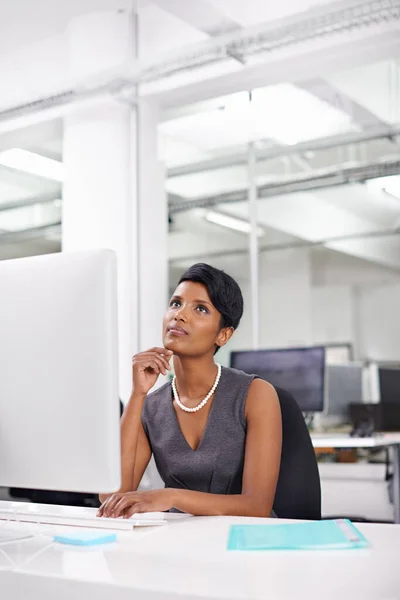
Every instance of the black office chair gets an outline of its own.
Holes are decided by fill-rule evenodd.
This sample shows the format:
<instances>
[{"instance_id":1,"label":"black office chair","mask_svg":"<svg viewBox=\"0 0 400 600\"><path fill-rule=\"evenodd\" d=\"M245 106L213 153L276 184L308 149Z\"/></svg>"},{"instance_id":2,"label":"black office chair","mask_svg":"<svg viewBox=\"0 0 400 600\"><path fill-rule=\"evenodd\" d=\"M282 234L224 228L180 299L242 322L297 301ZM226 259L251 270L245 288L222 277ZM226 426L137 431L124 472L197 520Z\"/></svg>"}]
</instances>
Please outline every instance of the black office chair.
<instances>
[{"instance_id":1,"label":"black office chair","mask_svg":"<svg viewBox=\"0 0 400 600\"><path fill-rule=\"evenodd\" d=\"M278 518L321 520L321 492L319 472L316 457L309 433L302 413L297 403L291 394L280 388L276 387L281 409L283 436L280 471L276 491L273 509Z\"/></svg>"}]
</instances>

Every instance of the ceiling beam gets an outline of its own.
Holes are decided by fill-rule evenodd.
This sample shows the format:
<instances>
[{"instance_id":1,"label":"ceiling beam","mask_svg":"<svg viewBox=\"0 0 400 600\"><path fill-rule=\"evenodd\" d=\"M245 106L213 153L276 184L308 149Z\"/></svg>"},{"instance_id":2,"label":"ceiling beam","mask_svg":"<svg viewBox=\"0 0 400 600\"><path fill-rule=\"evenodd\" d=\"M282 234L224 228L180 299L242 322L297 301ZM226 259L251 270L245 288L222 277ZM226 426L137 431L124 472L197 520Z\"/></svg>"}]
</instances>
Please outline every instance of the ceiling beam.
<instances>
[{"instance_id":1,"label":"ceiling beam","mask_svg":"<svg viewBox=\"0 0 400 600\"><path fill-rule=\"evenodd\" d=\"M307 172L291 179L287 178L277 182L258 186L257 190L258 198L262 199L300 192L309 191L363 182L372 179L400 174L400 160L396 159L383 163L379 162L358 166L343 166L339 168L335 166L311 174ZM238 189L233 191L201 197L189 200L170 202L169 208L171 214L188 211L194 208L210 208L217 205L230 204L246 201L248 194L248 189Z\"/></svg>"},{"instance_id":2,"label":"ceiling beam","mask_svg":"<svg viewBox=\"0 0 400 600\"><path fill-rule=\"evenodd\" d=\"M235 31L241 28L239 24L221 12L205 0L195 0L195 2L190 2L186 0L153 0L151 1L163 10L172 14L178 18L199 30L211 36L220 35L224 33Z\"/></svg>"},{"instance_id":3,"label":"ceiling beam","mask_svg":"<svg viewBox=\"0 0 400 600\"><path fill-rule=\"evenodd\" d=\"M357 133L353 132L305 141L298 144L282 146L278 145L261 148L256 149L256 160L261 161L274 159L312 151L316 152L342 146L353 145L381 139L393 139L400 134L400 126L393 127L385 125L386 126L372 127L365 132ZM242 152L235 154L230 154L217 158L209 159L175 167L170 167L167 171L167 178L177 177L235 166L247 164L248 158L247 153Z\"/></svg>"},{"instance_id":4,"label":"ceiling beam","mask_svg":"<svg viewBox=\"0 0 400 600\"><path fill-rule=\"evenodd\" d=\"M53 231L58 230L61 226L61 221L55 221L53 222L39 226L27 228L22 230L12 231L8 231L4 233L0 233L0 245L4 243L12 243L21 241L25 241L29 239L40 238Z\"/></svg>"},{"instance_id":5,"label":"ceiling beam","mask_svg":"<svg viewBox=\"0 0 400 600\"><path fill-rule=\"evenodd\" d=\"M325 247L331 250L352 256L355 256L361 259L388 267L396 271L400 271L400 261L395 262L395 257L392 256L389 262L388 257L372 252L368 244L369 240L373 243L379 240L387 239L396 241L400 250L400 233L394 233L393 230L381 230L383 231L341 236L337 236L320 240L314 242L303 240L297 240L281 243L265 244L261 244L259 248L260 253L276 252L293 249ZM205 249L202 251L187 252L179 256L174 256L169 262L173 264L183 260L189 259L193 261L208 258L206 259L218 258L226 256L240 256L248 254L248 248L227 247L225 249L221 248ZM355 247L357 242L367 247L367 252L365 253L351 251L352 243Z\"/></svg>"},{"instance_id":6,"label":"ceiling beam","mask_svg":"<svg viewBox=\"0 0 400 600\"><path fill-rule=\"evenodd\" d=\"M5 203L0 204L0 212L18 209L23 208L37 204L41 204L52 203L56 200L60 200L60 194L53 194L55 193L45 195L43 194L36 196L22 199Z\"/></svg>"},{"instance_id":7,"label":"ceiling beam","mask_svg":"<svg viewBox=\"0 0 400 600\"><path fill-rule=\"evenodd\" d=\"M324 43L309 42L303 47L296 45L292 52L272 52L255 64L243 66L236 71L219 75L204 77L199 81L185 85L179 84L174 88L172 83L169 89L154 90L154 84L146 91L146 84L142 84L142 95L155 98L162 108L166 109L209 100L216 97L284 82L298 82L300 73L306 73L306 78L324 77L327 72L355 67L391 57L398 52L398 33L388 24L386 31L382 31L382 27L371 26L356 35L352 33L334 36Z\"/></svg>"},{"instance_id":8,"label":"ceiling beam","mask_svg":"<svg viewBox=\"0 0 400 600\"><path fill-rule=\"evenodd\" d=\"M212 37L241 30L242 28L238 23L222 13L205 0L197 0L193 2L178 0L153 0L153 3L190 25ZM228 51L227 55L243 64L245 62L243 58L240 54Z\"/></svg>"}]
</instances>

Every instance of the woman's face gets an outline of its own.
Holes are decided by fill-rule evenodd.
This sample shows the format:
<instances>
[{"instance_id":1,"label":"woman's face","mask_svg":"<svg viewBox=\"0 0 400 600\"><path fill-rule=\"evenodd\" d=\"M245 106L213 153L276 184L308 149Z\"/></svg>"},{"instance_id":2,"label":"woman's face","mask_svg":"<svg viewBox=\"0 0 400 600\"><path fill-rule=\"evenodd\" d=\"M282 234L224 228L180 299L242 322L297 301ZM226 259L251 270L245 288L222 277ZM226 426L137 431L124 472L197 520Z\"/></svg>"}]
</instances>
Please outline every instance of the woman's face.
<instances>
[{"instance_id":1,"label":"woman's face","mask_svg":"<svg viewBox=\"0 0 400 600\"><path fill-rule=\"evenodd\" d=\"M232 328L220 329L221 315L213 305L208 294L207 288L202 284L185 280L177 287L171 299L163 320L163 345L178 355L200 356L209 353L213 354L216 345L221 346L225 344L231 336L233 332Z\"/></svg>"}]
</instances>

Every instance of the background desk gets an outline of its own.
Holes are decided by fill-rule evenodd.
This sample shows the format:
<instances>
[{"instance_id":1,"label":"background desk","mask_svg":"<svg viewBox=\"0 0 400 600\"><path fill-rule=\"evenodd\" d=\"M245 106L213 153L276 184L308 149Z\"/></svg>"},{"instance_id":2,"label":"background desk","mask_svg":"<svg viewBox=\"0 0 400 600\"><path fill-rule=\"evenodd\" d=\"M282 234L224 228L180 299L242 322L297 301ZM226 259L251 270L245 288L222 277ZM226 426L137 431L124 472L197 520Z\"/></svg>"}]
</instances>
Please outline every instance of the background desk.
<instances>
[{"instance_id":1,"label":"background desk","mask_svg":"<svg viewBox=\"0 0 400 600\"><path fill-rule=\"evenodd\" d=\"M400 433L385 433L369 437L351 437L347 434L315 434L311 435L314 448L377 448L390 447L393 465L393 489L394 511L394 519L395 523L400 523Z\"/></svg>"},{"instance_id":2,"label":"background desk","mask_svg":"<svg viewBox=\"0 0 400 600\"><path fill-rule=\"evenodd\" d=\"M16 571L0 570L0 587L2 600L54 600L86 600L91 597L100 600L172 600L192 600L202 598L248 600L294 600L331 600L335 599L394 600L400 597L400 572L398 562L400 543L400 525L361 524L359 528L371 542L371 548L362 550L312 552L308 551L239 553L225 551L229 527L233 523L271 522L271 520L222 517L188 517L173 520L167 526L154 529L120 533L118 544L89 548L77 548L65 546L47 546L50 538L40 538L4 546L10 558L22 565L36 552L36 557ZM6 565L5 557L0 554L0 569Z\"/></svg>"}]
</instances>

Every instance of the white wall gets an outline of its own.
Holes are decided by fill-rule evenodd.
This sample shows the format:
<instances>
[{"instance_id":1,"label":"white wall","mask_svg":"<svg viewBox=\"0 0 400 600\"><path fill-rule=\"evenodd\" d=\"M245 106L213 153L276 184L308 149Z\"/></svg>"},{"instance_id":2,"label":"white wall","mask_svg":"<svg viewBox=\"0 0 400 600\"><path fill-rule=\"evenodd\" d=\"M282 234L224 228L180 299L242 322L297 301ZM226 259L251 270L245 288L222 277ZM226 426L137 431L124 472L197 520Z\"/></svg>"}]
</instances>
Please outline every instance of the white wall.
<instances>
[{"instance_id":1,"label":"white wall","mask_svg":"<svg viewBox=\"0 0 400 600\"><path fill-rule=\"evenodd\" d=\"M309 345L312 341L311 286L311 270L310 251L306 249L299 249L274 252L261 255L260 266L260 325L261 329L260 342L262 347L295 346Z\"/></svg>"},{"instance_id":2,"label":"white wall","mask_svg":"<svg viewBox=\"0 0 400 600\"><path fill-rule=\"evenodd\" d=\"M357 295L357 307L359 319L360 339L360 350L363 358L388 361L400 359L400 284L394 284L376 287L359 289Z\"/></svg>"},{"instance_id":3,"label":"white wall","mask_svg":"<svg viewBox=\"0 0 400 600\"><path fill-rule=\"evenodd\" d=\"M347 271L345 257L318 265L312 260L310 249L262 253L260 263L260 347L266 348L349 342L353 344L355 357L359 359L392 360L400 359L400 273L380 273L380 269L371 266L365 270L365 284L362 285L362 276L354 277L354 261L350 260ZM240 282L245 302L245 310L241 325L226 348L220 352L219 358L223 364L228 364L230 350L251 349L251 303L249 282ZM399 283L387 283L397 279Z\"/></svg>"},{"instance_id":4,"label":"white wall","mask_svg":"<svg viewBox=\"0 0 400 600\"><path fill-rule=\"evenodd\" d=\"M260 348L310 345L312 341L311 305L311 271L309 250L287 250L262 254L260 258ZM228 346L227 351L233 350L252 349L251 330L251 299L249 282L240 282L245 304L245 310L241 324Z\"/></svg>"},{"instance_id":5,"label":"white wall","mask_svg":"<svg viewBox=\"0 0 400 600\"><path fill-rule=\"evenodd\" d=\"M328 285L324 286L313 287L311 291L312 335L312 341L317 344L334 343L340 343L348 341L356 342L355 335L354 310L354 294L351 285Z\"/></svg>"},{"instance_id":6,"label":"white wall","mask_svg":"<svg viewBox=\"0 0 400 600\"><path fill-rule=\"evenodd\" d=\"M267 348L350 342L353 346L355 359L400 360L400 270L389 269L335 252L324 249L308 249L304 248L260 253L260 348ZM251 301L249 275L244 265L248 260L248 255L240 256L232 255L219 262L215 260L209 261L216 266L224 269L238 280L244 296L245 309L241 324L228 345L218 353L217 359L224 365L228 365L230 351L252 349L251 329ZM178 266L175 271L180 274L192 261Z\"/></svg>"}]
</instances>

